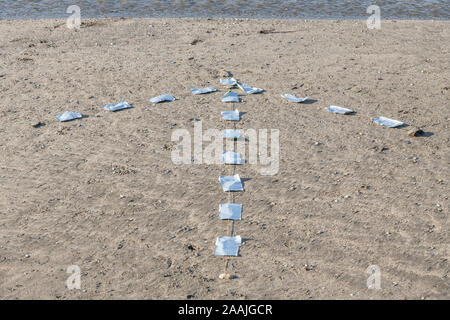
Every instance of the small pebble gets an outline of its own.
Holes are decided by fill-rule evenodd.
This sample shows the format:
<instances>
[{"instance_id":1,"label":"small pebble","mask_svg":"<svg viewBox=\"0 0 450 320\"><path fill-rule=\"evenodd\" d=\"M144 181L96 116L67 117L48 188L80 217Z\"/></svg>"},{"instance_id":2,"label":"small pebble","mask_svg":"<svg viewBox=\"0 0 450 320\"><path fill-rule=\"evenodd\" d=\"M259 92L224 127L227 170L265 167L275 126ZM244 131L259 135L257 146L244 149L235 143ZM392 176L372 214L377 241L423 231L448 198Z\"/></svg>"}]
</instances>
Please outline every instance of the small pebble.
<instances>
[{"instance_id":1,"label":"small pebble","mask_svg":"<svg viewBox=\"0 0 450 320\"><path fill-rule=\"evenodd\" d=\"M223 273L219 275L219 279L224 280L230 280L231 278L230 274L227 274Z\"/></svg>"},{"instance_id":2,"label":"small pebble","mask_svg":"<svg viewBox=\"0 0 450 320\"><path fill-rule=\"evenodd\" d=\"M424 131L422 129L415 127L413 127L413 128L409 130L407 134L408 134L408 136L412 137L416 137L420 136L424 134Z\"/></svg>"},{"instance_id":3,"label":"small pebble","mask_svg":"<svg viewBox=\"0 0 450 320\"><path fill-rule=\"evenodd\" d=\"M191 45L195 45L200 42L202 42L202 40L196 39L195 39L191 41L190 44Z\"/></svg>"},{"instance_id":4,"label":"small pebble","mask_svg":"<svg viewBox=\"0 0 450 320\"><path fill-rule=\"evenodd\" d=\"M30 125L34 128L40 128L40 127L45 125L45 123L38 121L39 122L35 122Z\"/></svg>"},{"instance_id":5,"label":"small pebble","mask_svg":"<svg viewBox=\"0 0 450 320\"><path fill-rule=\"evenodd\" d=\"M312 265L305 264L304 266L306 271L311 271L315 269L315 267L316 266Z\"/></svg>"},{"instance_id":6,"label":"small pebble","mask_svg":"<svg viewBox=\"0 0 450 320\"><path fill-rule=\"evenodd\" d=\"M373 148L375 151L380 152L380 153L385 151L389 149L388 148L383 146L377 146Z\"/></svg>"},{"instance_id":7,"label":"small pebble","mask_svg":"<svg viewBox=\"0 0 450 320\"><path fill-rule=\"evenodd\" d=\"M219 76L222 77L227 78L232 77L232 75L229 71L223 70L222 69L219 73Z\"/></svg>"}]
</instances>

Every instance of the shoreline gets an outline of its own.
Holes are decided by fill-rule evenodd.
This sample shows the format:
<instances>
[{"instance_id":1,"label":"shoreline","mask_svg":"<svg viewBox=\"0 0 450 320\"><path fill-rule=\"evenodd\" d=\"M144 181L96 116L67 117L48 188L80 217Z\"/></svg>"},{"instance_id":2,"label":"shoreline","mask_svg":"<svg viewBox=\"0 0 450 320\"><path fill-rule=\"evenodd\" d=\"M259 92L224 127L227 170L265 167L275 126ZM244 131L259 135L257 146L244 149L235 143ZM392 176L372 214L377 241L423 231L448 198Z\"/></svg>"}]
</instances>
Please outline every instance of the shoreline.
<instances>
[{"instance_id":1,"label":"shoreline","mask_svg":"<svg viewBox=\"0 0 450 320\"><path fill-rule=\"evenodd\" d=\"M235 17L163 17L133 17L121 16L99 17L83 17L82 15L81 20L107 20L116 19L139 20L189 20L208 21L223 20L260 21L282 21L303 22L326 21L334 22L339 21L345 22L346 21L366 21L369 16L362 18L293 18L289 19L271 18L257 18ZM413 19L385 19L381 18L381 23L386 22L450 22L450 20L442 19L419 19L421 18ZM67 20L68 16L64 18L28 18L6 19L0 19L0 21L8 22L21 21L52 21Z\"/></svg>"}]
</instances>

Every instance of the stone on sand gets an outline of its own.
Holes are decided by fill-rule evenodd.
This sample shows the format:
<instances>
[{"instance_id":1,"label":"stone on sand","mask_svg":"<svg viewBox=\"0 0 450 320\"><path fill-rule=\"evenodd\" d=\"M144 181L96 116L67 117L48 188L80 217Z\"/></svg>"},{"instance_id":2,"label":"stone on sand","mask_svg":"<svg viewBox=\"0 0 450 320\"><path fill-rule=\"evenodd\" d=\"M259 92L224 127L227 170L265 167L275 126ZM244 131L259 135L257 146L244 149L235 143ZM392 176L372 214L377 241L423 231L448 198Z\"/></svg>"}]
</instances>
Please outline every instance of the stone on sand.
<instances>
[{"instance_id":1,"label":"stone on sand","mask_svg":"<svg viewBox=\"0 0 450 320\"><path fill-rule=\"evenodd\" d=\"M415 137L420 136L424 134L424 132L421 128L415 127L411 128L408 132L408 136L413 137Z\"/></svg>"}]
</instances>

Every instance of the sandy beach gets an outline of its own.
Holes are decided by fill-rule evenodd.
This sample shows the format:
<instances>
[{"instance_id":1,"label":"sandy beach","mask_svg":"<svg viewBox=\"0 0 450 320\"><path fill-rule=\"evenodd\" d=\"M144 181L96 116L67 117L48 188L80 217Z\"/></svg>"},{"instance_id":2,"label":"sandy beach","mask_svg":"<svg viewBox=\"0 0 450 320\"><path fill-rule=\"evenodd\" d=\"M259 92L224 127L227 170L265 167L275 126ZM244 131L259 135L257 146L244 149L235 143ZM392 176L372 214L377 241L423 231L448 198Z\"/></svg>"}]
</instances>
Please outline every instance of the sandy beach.
<instances>
[{"instance_id":1,"label":"sandy beach","mask_svg":"<svg viewBox=\"0 0 450 320\"><path fill-rule=\"evenodd\" d=\"M0 20L0 299L450 299L449 276L450 54L450 21L382 21L381 30L368 30L365 21L305 21L229 19L104 19L83 21L79 31L68 30L65 20ZM235 169L245 180L245 192L235 194L235 201L244 205L242 221L235 223L235 233L245 239L238 257L230 260L228 271L235 279L219 280L226 260L214 255L216 237L229 234L229 224L218 219L219 204L229 200L218 182L218 176L231 174L230 166L201 164L175 165L171 159L171 132L182 127L192 131L197 118L205 128L228 129L219 112L233 108L219 101L227 89L218 83L223 70L230 71L237 79L266 91L259 95L242 96L237 108L245 113L236 128L280 130L280 163L277 175L261 176L259 165L244 165ZM81 290L67 290L67 267L73 265L81 267ZM381 268L381 290L368 290L366 269L373 264ZM371 123L372 118L384 116L407 123L410 127L393 129ZM86 117L61 124L53 117L65 111L78 111ZM285 92L313 99L311 104L290 104L279 96ZM126 99L134 108L114 113L100 107ZM153 105L146 99L165 93L174 94L176 102ZM336 115L324 109L331 104L356 110L355 116ZM199 96L191 95L189 88L216 87L220 92ZM424 135L412 138L406 133L413 126L423 128Z\"/></svg>"}]
</instances>

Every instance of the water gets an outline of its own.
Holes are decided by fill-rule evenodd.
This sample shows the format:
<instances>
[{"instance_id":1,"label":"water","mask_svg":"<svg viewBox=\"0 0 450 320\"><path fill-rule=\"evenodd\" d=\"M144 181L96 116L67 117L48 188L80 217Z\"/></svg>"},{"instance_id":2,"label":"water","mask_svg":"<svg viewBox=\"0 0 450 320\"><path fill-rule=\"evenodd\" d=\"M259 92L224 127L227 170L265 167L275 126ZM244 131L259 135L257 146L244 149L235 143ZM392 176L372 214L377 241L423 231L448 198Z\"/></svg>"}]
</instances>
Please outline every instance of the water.
<instances>
[{"instance_id":1,"label":"water","mask_svg":"<svg viewBox=\"0 0 450 320\"><path fill-rule=\"evenodd\" d=\"M66 18L71 15L65 12L70 5L78 5L81 10L81 18L108 17L224 17L257 18L308 19L366 19L371 15L366 12L368 6L374 4L380 6L382 19L397 19L450 20L450 0L364 0L360 1L340 0L239 0L118 0L44 0L40 1L32 0L0 0L0 19L51 18Z\"/></svg>"}]
</instances>

